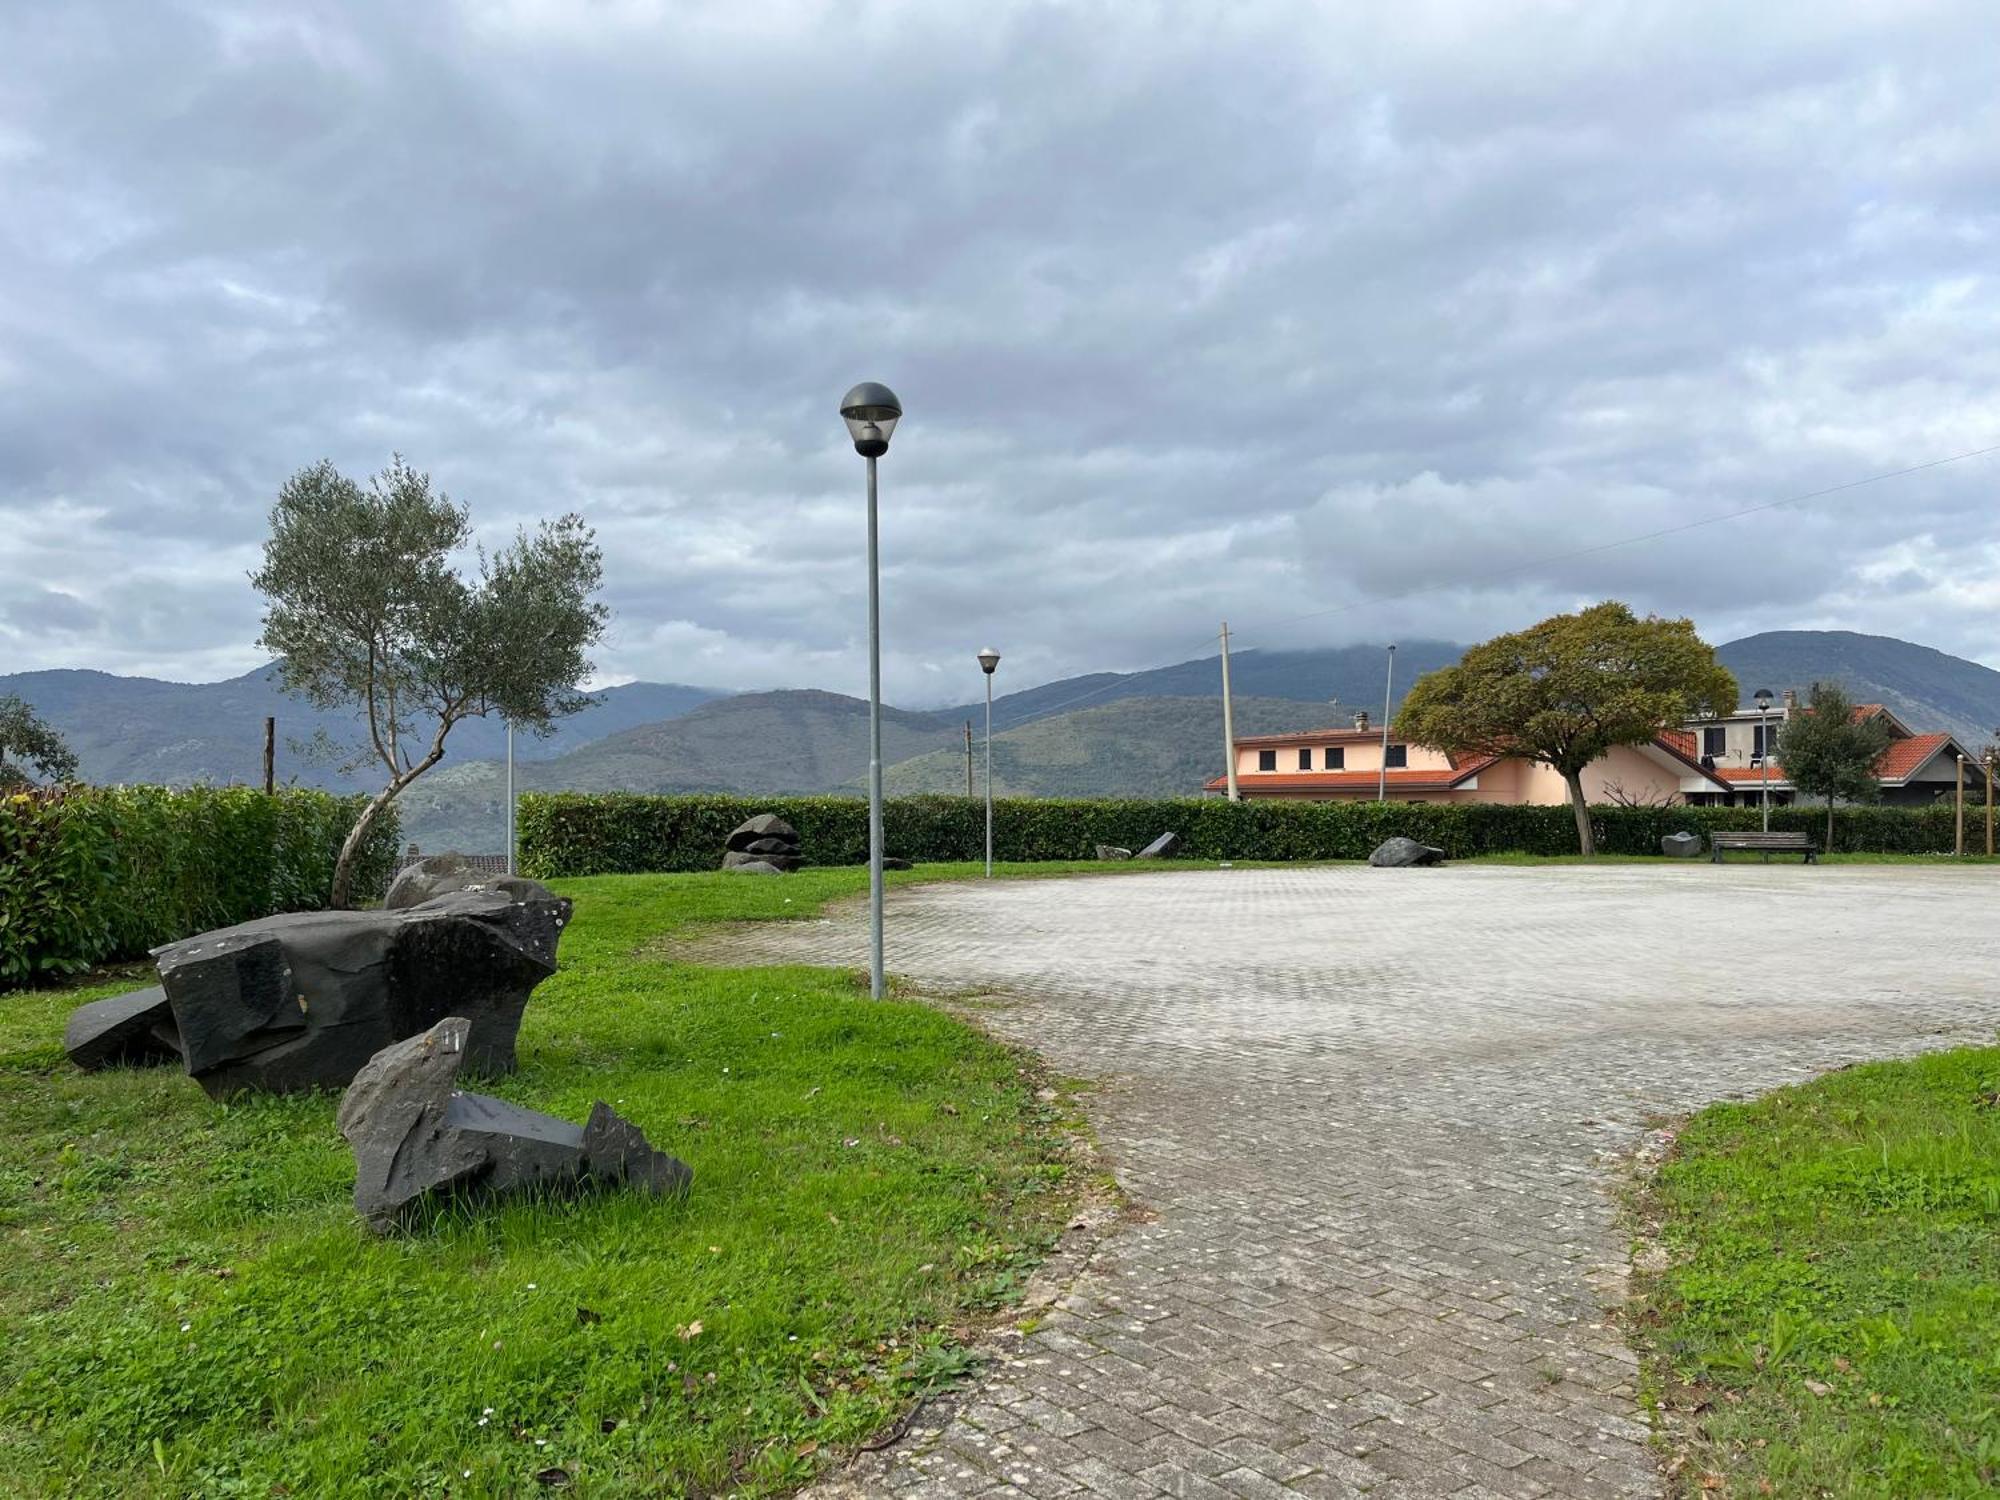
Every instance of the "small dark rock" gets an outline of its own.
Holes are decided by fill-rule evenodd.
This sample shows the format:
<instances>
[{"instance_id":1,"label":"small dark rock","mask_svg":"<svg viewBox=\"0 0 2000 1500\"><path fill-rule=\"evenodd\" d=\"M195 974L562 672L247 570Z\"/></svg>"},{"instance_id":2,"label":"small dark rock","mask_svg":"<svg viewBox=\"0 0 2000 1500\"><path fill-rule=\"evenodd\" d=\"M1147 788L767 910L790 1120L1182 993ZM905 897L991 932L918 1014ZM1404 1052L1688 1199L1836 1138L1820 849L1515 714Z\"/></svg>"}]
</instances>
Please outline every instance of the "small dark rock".
<instances>
[{"instance_id":1,"label":"small dark rock","mask_svg":"<svg viewBox=\"0 0 2000 1500\"><path fill-rule=\"evenodd\" d=\"M1660 841L1662 855L1673 858L1696 858L1702 853L1703 842L1700 836L1691 832L1682 831L1663 836Z\"/></svg>"},{"instance_id":2,"label":"small dark rock","mask_svg":"<svg viewBox=\"0 0 2000 1500\"><path fill-rule=\"evenodd\" d=\"M1095 847L1095 858L1100 861L1121 861L1133 859L1133 853L1130 849L1098 843Z\"/></svg>"},{"instance_id":3,"label":"small dark rock","mask_svg":"<svg viewBox=\"0 0 2000 1500\"><path fill-rule=\"evenodd\" d=\"M730 833L725 844L726 849L732 851L746 851L760 840L777 839L795 848L800 840L795 828L775 815L766 813L751 817Z\"/></svg>"},{"instance_id":4,"label":"small dark rock","mask_svg":"<svg viewBox=\"0 0 2000 1500\"><path fill-rule=\"evenodd\" d=\"M1424 845L1405 837L1397 836L1389 839L1376 848L1369 857L1369 865L1379 867L1402 867L1435 866L1443 863L1445 856L1443 849Z\"/></svg>"},{"instance_id":5,"label":"small dark rock","mask_svg":"<svg viewBox=\"0 0 2000 1500\"><path fill-rule=\"evenodd\" d=\"M754 857L747 857L738 862L724 862L723 871L744 875L783 875L787 872L769 861Z\"/></svg>"},{"instance_id":6,"label":"small dark rock","mask_svg":"<svg viewBox=\"0 0 2000 1500\"><path fill-rule=\"evenodd\" d=\"M95 1070L116 1064L140 1065L179 1060L182 1050L166 991L158 986L84 1004L73 1011L65 1028L64 1045L72 1061L85 1070Z\"/></svg>"},{"instance_id":7,"label":"small dark rock","mask_svg":"<svg viewBox=\"0 0 2000 1500\"><path fill-rule=\"evenodd\" d=\"M882 862L884 870L901 870L906 871L913 868L912 862L906 859L885 855Z\"/></svg>"},{"instance_id":8,"label":"small dark rock","mask_svg":"<svg viewBox=\"0 0 2000 1500\"><path fill-rule=\"evenodd\" d=\"M1177 833L1167 831L1137 853L1135 857L1141 859L1159 859L1170 858L1177 854L1181 845L1181 839Z\"/></svg>"},{"instance_id":9,"label":"small dark rock","mask_svg":"<svg viewBox=\"0 0 2000 1500\"><path fill-rule=\"evenodd\" d=\"M584 1127L492 1097L457 1091L456 1076L467 1055L470 1021L456 1016L382 1050L360 1070L341 1101L336 1123L356 1155L355 1208L378 1233L392 1229L429 1198L459 1194L569 1193L587 1186L631 1182L641 1190L659 1196L687 1188L693 1174L685 1164L652 1148L640 1131L600 1101Z\"/></svg>"},{"instance_id":10,"label":"small dark rock","mask_svg":"<svg viewBox=\"0 0 2000 1500\"><path fill-rule=\"evenodd\" d=\"M517 900L558 900L543 884L523 877L481 869L460 854L447 852L427 857L403 868L393 881L383 901L383 910L404 910L451 893L466 890L495 890Z\"/></svg>"}]
</instances>

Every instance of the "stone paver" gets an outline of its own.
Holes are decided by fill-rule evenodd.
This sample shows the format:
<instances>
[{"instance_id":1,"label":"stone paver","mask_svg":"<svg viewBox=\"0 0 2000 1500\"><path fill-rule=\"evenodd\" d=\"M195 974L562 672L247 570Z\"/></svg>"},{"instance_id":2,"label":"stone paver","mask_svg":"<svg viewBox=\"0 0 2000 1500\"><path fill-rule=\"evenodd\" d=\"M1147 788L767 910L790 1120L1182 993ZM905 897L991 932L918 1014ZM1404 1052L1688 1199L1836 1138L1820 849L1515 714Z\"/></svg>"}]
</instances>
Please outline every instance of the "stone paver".
<instances>
[{"instance_id":1,"label":"stone paver","mask_svg":"<svg viewBox=\"0 0 2000 1500\"><path fill-rule=\"evenodd\" d=\"M912 1496L1237 1497L1650 1496L1661 1488L1635 1397L1635 1358L1606 1314L1623 1292L1625 1257L1607 1184L1649 1117L1797 1080L1839 1063L1991 1038L2000 1019L2000 885L1989 871L1745 865L1723 867L1204 870L1086 880L949 884L898 891L889 912L891 969L955 993L983 986L1005 997L980 1019L1069 1072L1107 1081L1091 1108L1104 1153L1126 1189L1158 1217L1114 1236L1046 1322L940 1425L918 1429L865 1477L864 1492ZM861 912L821 923L765 925L727 940L737 953L850 964L865 959Z\"/></svg>"}]
</instances>

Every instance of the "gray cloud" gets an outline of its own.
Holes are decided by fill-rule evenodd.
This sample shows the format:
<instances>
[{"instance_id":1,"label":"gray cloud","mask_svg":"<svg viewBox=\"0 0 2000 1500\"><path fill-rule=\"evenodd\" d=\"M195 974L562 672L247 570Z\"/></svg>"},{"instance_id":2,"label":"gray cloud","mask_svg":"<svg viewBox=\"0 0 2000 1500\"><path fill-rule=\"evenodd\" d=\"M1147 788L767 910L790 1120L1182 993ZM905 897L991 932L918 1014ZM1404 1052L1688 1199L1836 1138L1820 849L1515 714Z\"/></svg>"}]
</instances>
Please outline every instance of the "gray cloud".
<instances>
[{"instance_id":1,"label":"gray cloud","mask_svg":"<svg viewBox=\"0 0 2000 1500\"><path fill-rule=\"evenodd\" d=\"M932 702L974 694L973 648L998 643L1014 681L1191 655L1228 615L1250 645L1489 633L1606 594L1697 619L1711 636L1810 624L1899 633L1999 664L2000 540L1994 457L1627 548L1542 559L2000 440L2000 104L1990 86L1990 17L1981 3L1607 5L1482 14L1434 2L1332 17L1312 4L670 5L307 6L136 3L14 8L0 23L11 78L0 116L0 669L73 664L201 678L253 665L258 606L244 581L278 483L320 455L363 473L401 449L469 504L488 538L556 509L581 509L605 540L617 625L604 673L735 685L863 683L860 471L829 408L855 378L888 379L911 409L884 470L885 620L892 694Z\"/></svg>"}]
</instances>

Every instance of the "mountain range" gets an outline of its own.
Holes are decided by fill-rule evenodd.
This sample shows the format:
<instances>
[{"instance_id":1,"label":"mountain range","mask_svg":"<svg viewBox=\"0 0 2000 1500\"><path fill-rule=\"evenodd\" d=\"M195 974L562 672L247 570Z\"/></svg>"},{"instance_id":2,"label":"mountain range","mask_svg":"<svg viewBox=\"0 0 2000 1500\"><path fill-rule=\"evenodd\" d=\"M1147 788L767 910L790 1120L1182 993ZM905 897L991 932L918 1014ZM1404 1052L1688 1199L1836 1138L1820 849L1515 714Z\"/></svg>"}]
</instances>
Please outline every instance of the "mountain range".
<instances>
[{"instance_id":1,"label":"mountain range","mask_svg":"<svg viewBox=\"0 0 2000 1500\"><path fill-rule=\"evenodd\" d=\"M867 772L867 707L862 700L813 689L732 694L679 684L637 682L604 690L590 709L561 722L550 738L517 737L517 784L524 789L861 793ZM268 667L222 683L178 684L87 671L46 671L0 676L0 693L22 696L70 740L87 779L102 782L254 782L261 773L262 718L278 718L280 779L341 790L377 784L367 767L354 774L295 749L322 732L351 743L358 727L348 716L324 713L285 695ZM1005 796L1191 795L1222 765L1219 663L1212 656L1139 672L1090 674L995 697L994 789ZM1882 702L1917 730L1948 730L1972 746L1988 743L2000 722L2000 672L1908 641L1845 632L1781 631L1750 636L1717 648L1747 697L1758 687L1807 691L1813 680L1837 680L1859 701ZM1383 647L1364 645L1315 650L1245 651L1231 656L1237 732L1278 732L1344 721L1363 708L1379 721L1385 685ZM426 847L493 848L501 823L503 726L475 719L454 730L448 759L403 795L405 835ZM890 793L965 791L965 721L973 722L976 772L982 705L933 711L883 709L885 783ZM1398 643L1394 702L1418 675L1457 660L1463 647L1436 640Z\"/></svg>"}]
</instances>

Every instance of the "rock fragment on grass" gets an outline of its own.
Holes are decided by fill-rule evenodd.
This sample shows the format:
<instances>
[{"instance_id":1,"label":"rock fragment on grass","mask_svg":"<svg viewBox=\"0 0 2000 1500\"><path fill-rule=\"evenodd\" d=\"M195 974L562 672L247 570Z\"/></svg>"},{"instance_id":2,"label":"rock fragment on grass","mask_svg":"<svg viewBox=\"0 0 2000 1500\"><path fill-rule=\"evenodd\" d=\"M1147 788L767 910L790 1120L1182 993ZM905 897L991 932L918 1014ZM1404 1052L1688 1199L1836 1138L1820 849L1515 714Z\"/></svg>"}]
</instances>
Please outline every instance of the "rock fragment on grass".
<instances>
[{"instance_id":1,"label":"rock fragment on grass","mask_svg":"<svg viewBox=\"0 0 2000 1500\"><path fill-rule=\"evenodd\" d=\"M1445 853L1441 848L1424 845L1407 837L1397 836L1386 840L1370 854L1368 864L1377 867L1407 867L1434 866L1444 863Z\"/></svg>"},{"instance_id":2,"label":"rock fragment on grass","mask_svg":"<svg viewBox=\"0 0 2000 1500\"><path fill-rule=\"evenodd\" d=\"M145 1065L179 1060L182 1051L168 996L157 986L84 1004L72 1012L65 1029L64 1047L74 1064L91 1071L118 1064Z\"/></svg>"}]
</instances>

